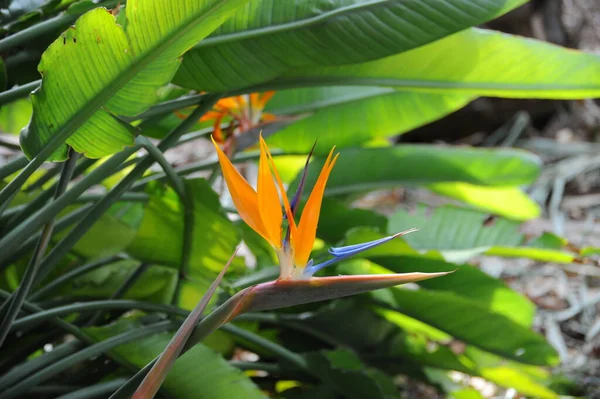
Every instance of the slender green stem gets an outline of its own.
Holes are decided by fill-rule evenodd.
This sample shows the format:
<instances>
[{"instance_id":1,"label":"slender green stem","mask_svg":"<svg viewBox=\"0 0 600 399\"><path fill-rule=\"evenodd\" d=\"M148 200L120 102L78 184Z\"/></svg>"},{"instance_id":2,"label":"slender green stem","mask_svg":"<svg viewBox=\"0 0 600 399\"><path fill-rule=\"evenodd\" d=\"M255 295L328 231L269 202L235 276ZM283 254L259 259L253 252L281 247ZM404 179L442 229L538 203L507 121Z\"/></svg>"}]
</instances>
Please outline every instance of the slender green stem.
<instances>
[{"instance_id":1,"label":"slender green stem","mask_svg":"<svg viewBox=\"0 0 600 399\"><path fill-rule=\"evenodd\" d=\"M12 264L28 254L35 246L37 241L42 233L38 232L27 240L15 250L11 254L7 259L0 263L0 272ZM80 207L57 221L54 230L57 232L62 231L76 222L92 207L92 204L87 204Z\"/></svg>"},{"instance_id":2,"label":"slender green stem","mask_svg":"<svg viewBox=\"0 0 600 399\"><path fill-rule=\"evenodd\" d=\"M99 397L106 397L120 387L127 380L124 378L119 378L110 381L104 382L99 383L91 386L80 389L58 397L55 399L87 399Z\"/></svg>"},{"instance_id":3,"label":"slender green stem","mask_svg":"<svg viewBox=\"0 0 600 399\"><path fill-rule=\"evenodd\" d=\"M36 358L27 361L14 367L7 373L0 377L0 393L27 376L63 358L76 352L82 347L82 343L80 341L74 340L59 345L48 352Z\"/></svg>"},{"instance_id":4,"label":"slender green stem","mask_svg":"<svg viewBox=\"0 0 600 399\"><path fill-rule=\"evenodd\" d=\"M39 265L45 253L51 238L54 228L54 219L51 219L44 227L32 257L19 286L16 291L12 301L8 300L4 304L8 304L8 308L0 325L0 348L8 334L11 325L14 321L20 311L23 302L27 296L36 277ZM70 149L68 161L64 163L61 173L60 179L54 195L55 199L59 197L65 192L73 174L76 163L78 158L78 154ZM4 314L3 313L0 307L0 314Z\"/></svg>"},{"instance_id":5,"label":"slender green stem","mask_svg":"<svg viewBox=\"0 0 600 399\"><path fill-rule=\"evenodd\" d=\"M285 360L299 368L313 374L310 369L305 359L300 355L282 346L259 335L231 324L228 327L228 332L235 335L235 336L255 345L271 353L280 359Z\"/></svg>"},{"instance_id":6,"label":"slender green stem","mask_svg":"<svg viewBox=\"0 0 600 399\"><path fill-rule=\"evenodd\" d=\"M178 276L177 284L173 298L173 305L178 302L184 280L186 279L189 274L189 266L194 238L193 240L195 222L194 207L194 201L192 197L189 193L187 186L184 186L183 198L181 198L183 205L184 216L183 223L183 237L182 250Z\"/></svg>"},{"instance_id":7,"label":"slender green stem","mask_svg":"<svg viewBox=\"0 0 600 399\"><path fill-rule=\"evenodd\" d=\"M57 318L49 318L47 320L62 330L66 333L72 335L81 341L87 344L91 344L95 341L92 339L75 326L69 323ZM27 311L36 313L45 311L43 309L26 301L23 304L23 309ZM7 299L11 296L9 293L3 290L0 290L0 297Z\"/></svg>"},{"instance_id":8,"label":"slender green stem","mask_svg":"<svg viewBox=\"0 0 600 399\"><path fill-rule=\"evenodd\" d=\"M9 140L0 137L0 147L2 147L6 148L10 150L16 151L20 151L21 149L21 147L17 144Z\"/></svg>"},{"instance_id":9,"label":"slender green stem","mask_svg":"<svg viewBox=\"0 0 600 399\"><path fill-rule=\"evenodd\" d=\"M40 86L42 80L38 80L19 86L13 88L6 91L0 93L0 106L11 102L17 99L28 96L35 89Z\"/></svg>"},{"instance_id":10,"label":"slender green stem","mask_svg":"<svg viewBox=\"0 0 600 399\"><path fill-rule=\"evenodd\" d=\"M92 357L100 355L118 346L162 332L166 331L173 327L173 323L169 321L158 323L138 329L131 330L90 346L55 363L51 367L47 367L43 369L23 380L18 384L0 394L0 399L8 399L17 397L27 392L30 388L39 384L68 369L74 365Z\"/></svg>"},{"instance_id":11,"label":"slender green stem","mask_svg":"<svg viewBox=\"0 0 600 399\"><path fill-rule=\"evenodd\" d=\"M117 290L113 293L109 299L113 300L122 298L150 266L150 263L141 263L127 278ZM96 324L101 317L103 311L98 311L87 323L88 326L92 326Z\"/></svg>"},{"instance_id":12,"label":"slender green stem","mask_svg":"<svg viewBox=\"0 0 600 399\"><path fill-rule=\"evenodd\" d=\"M118 202L147 202L150 198L148 194L142 193L129 193L129 192L122 195ZM78 204L83 203L98 202L103 196L103 194L83 194L73 202ZM10 217L16 214L21 212L25 209L25 205L21 205L19 206L11 207L5 212L4 217Z\"/></svg>"},{"instance_id":13,"label":"slender green stem","mask_svg":"<svg viewBox=\"0 0 600 399\"><path fill-rule=\"evenodd\" d=\"M175 171L164 155L150 140L143 136L138 136L136 139L136 143L144 148L156 162L160 165L177 194L183 199L185 190L183 181L179 175Z\"/></svg>"},{"instance_id":14,"label":"slender green stem","mask_svg":"<svg viewBox=\"0 0 600 399\"><path fill-rule=\"evenodd\" d=\"M92 271L110 264L127 259L127 257L122 255L115 255L104 259L77 267L51 281L30 296L30 301L37 301L61 286L70 280L88 273Z\"/></svg>"},{"instance_id":15,"label":"slender green stem","mask_svg":"<svg viewBox=\"0 0 600 399\"><path fill-rule=\"evenodd\" d=\"M40 386L32 387L27 391L28 396L31 396L35 397L52 395L52 397L58 395L67 394L81 387L74 385L65 385L51 384L53 385L47 384L49 385L44 385Z\"/></svg>"},{"instance_id":16,"label":"slender green stem","mask_svg":"<svg viewBox=\"0 0 600 399\"><path fill-rule=\"evenodd\" d=\"M57 175L60 169L58 167L47 171L45 174L27 187L26 191L33 191L43 186L47 182ZM88 169L98 161L97 159L89 159L85 158L76 166L74 174L74 178L81 175Z\"/></svg>"},{"instance_id":17,"label":"slender green stem","mask_svg":"<svg viewBox=\"0 0 600 399\"><path fill-rule=\"evenodd\" d=\"M43 208L6 234L0 241L0 248L6 248L10 250L0 252L0 264L11 254L11 248L18 248L18 245L24 241L39 228L53 218L67 206L74 202L83 192L93 185L100 182L116 167L137 150L137 147L132 147L114 155L83 179L75 184L69 190L54 201L43 207ZM6 187L17 180L15 179Z\"/></svg>"},{"instance_id":18,"label":"slender green stem","mask_svg":"<svg viewBox=\"0 0 600 399\"><path fill-rule=\"evenodd\" d=\"M30 192L42 187L52 179L60 173L61 167L58 163L48 170L40 177L37 180L27 187L25 191Z\"/></svg>"},{"instance_id":19,"label":"slender green stem","mask_svg":"<svg viewBox=\"0 0 600 399\"><path fill-rule=\"evenodd\" d=\"M4 165L0 166L0 180L2 180L21 169L26 166L28 162L27 158L24 155L16 157L9 162Z\"/></svg>"},{"instance_id":20,"label":"slender green stem","mask_svg":"<svg viewBox=\"0 0 600 399\"><path fill-rule=\"evenodd\" d=\"M40 308L36 313L17 319L11 328L14 330L30 328L46 321L71 314L102 310L129 310L134 309L151 312L158 312L178 316L186 317L189 313L188 311L172 306L167 305L155 304L148 302L128 300L99 300L80 303L75 303L45 310Z\"/></svg>"},{"instance_id":21,"label":"slender green stem","mask_svg":"<svg viewBox=\"0 0 600 399\"><path fill-rule=\"evenodd\" d=\"M201 161L183 166L175 169L176 173L181 176L188 175L200 171L208 170L218 165L218 160L216 158L206 161ZM139 190L151 181L162 180L166 178L166 174L164 173L157 173L140 179L132 188L132 190ZM239 163L259 159L259 152L253 151L239 154L231 160L234 163ZM289 155L297 155L293 153L284 153L278 150L272 150L272 156Z\"/></svg>"},{"instance_id":22,"label":"slender green stem","mask_svg":"<svg viewBox=\"0 0 600 399\"><path fill-rule=\"evenodd\" d=\"M179 109L196 105L204 100L209 95L205 94L197 94L195 95L184 96L176 99L160 103L151 107L143 113L130 118L124 118L125 120L130 122L136 120L147 119L154 116L166 114Z\"/></svg>"},{"instance_id":23,"label":"slender green stem","mask_svg":"<svg viewBox=\"0 0 600 399\"><path fill-rule=\"evenodd\" d=\"M75 243L89 230L99 217L133 185L154 162L153 158L148 154L138 163L136 167L115 186L103 199L96 203L90 211L79 224L74 227L53 249L45 259L40 267L40 274L41 278L45 277L56 263L65 256ZM162 152L176 144L181 136L187 132L205 112L209 110L218 98L217 96L205 96L202 103L192 112L190 116L164 138L161 142L158 147ZM102 165L92 173L92 174L103 166Z\"/></svg>"},{"instance_id":24,"label":"slender green stem","mask_svg":"<svg viewBox=\"0 0 600 399\"><path fill-rule=\"evenodd\" d=\"M86 334L74 325L56 317L52 317L46 319L46 320L66 333L74 337L88 346L96 343L96 340ZM45 312L45 310L27 301L24 301L23 306L24 310L31 313L36 313ZM129 364L120 362L122 361L118 358L108 353L105 356L116 363L121 365L126 368L130 369L132 368ZM10 298L10 294L4 290L0 290L0 298L6 299ZM186 312L184 310L178 309L182 312Z\"/></svg>"},{"instance_id":25,"label":"slender green stem","mask_svg":"<svg viewBox=\"0 0 600 399\"><path fill-rule=\"evenodd\" d=\"M175 171L162 152L149 140L142 136L138 136L136 139L139 144L145 148L148 152L160 165L174 189L179 196L180 200L183 205L183 237L182 250L177 284L173 298L173 304L178 301L181 286L188 273L189 263L193 241L194 219L194 201L189 194L184 181Z\"/></svg>"},{"instance_id":26,"label":"slender green stem","mask_svg":"<svg viewBox=\"0 0 600 399\"><path fill-rule=\"evenodd\" d=\"M33 200L20 208L21 209L18 213L14 214L8 210L4 215L12 214L12 216L4 228L0 232L5 233L11 230L45 205L51 197L57 183L41 193ZM85 159L76 166L73 178L78 177L96 162L98 160L92 159ZM38 184L44 184L46 179L51 179L55 173L55 169L53 169L48 171L45 175L31 184L26 191L31 191L39 187Z\"/></svg>"}]
</instances>

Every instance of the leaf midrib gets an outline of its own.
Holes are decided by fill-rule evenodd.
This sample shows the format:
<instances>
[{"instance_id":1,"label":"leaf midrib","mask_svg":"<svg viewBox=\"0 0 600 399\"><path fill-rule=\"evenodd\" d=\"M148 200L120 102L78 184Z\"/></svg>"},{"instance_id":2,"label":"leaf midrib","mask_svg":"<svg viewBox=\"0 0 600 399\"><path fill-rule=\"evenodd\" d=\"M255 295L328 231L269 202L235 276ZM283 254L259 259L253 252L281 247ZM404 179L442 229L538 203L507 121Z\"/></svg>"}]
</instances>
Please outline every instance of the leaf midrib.
<instances>
[{"instance_id":1,"label":"leaf midrib","mask_svg":"<svg viewBox=\"0 0 600 399\"><path fill-rule=\"evenodd\" d=\"M307 76L309 77L287 78L278 78L266 83L252 87L252 90L257 90L262 87L277 89L311 87L315 85L334 86L343 86L347 85L366 86L400 87L404 89L433 89L433 91L449 89L480 90L504 90L518 92L524 92L532 90L544 91L561 90L565 90L574 91L578 90L587 91L600 91L600 85L572 84L563 85L559 84L531 84L480 82L449 81L433 80L402 79L388 78L371 78L352 76Z\"/></svg>"},{"instance_id":2,"label":"leaf midrib","mask_svg":"<svg viewBox=\"0 0 600 399\"><path fill-rule=\"evenodd\" d=\"M212 46L232 41L249 39L308 27L315 25L328 19L334 17L350 13L356 10L362 11L364 9L375 8L380 6L385 3L392 3L396 0L375 0L369 3L354 4L349 6L342 7L322 13L316 16L310 17L273 26L268 26L250 30L246 30L239 32L224 34L206 38L193 47L196 49Z\"/></svg>"},{"instance_id":3,"label":"leaf midrib","mask_svg":"<svg viewBox=\"0 0 600 399\"><path fill-rule=\"evenodd\" d=\"M369 3L356 4L340 7L334 10L329 10L318 15L302 19L279 24L274 26L269 26L246 30L238 32L222 34L214 36L210 36L195 45L193 49L199 49L239 40L253 39L254 38L310 27L335 17L379 7L387 3L394 3L398 0L374 0ZM496 16L515 8L529 0L520 0L511 7L505 10L506 5L489 17Z\"/></svg>"}]
</instances>

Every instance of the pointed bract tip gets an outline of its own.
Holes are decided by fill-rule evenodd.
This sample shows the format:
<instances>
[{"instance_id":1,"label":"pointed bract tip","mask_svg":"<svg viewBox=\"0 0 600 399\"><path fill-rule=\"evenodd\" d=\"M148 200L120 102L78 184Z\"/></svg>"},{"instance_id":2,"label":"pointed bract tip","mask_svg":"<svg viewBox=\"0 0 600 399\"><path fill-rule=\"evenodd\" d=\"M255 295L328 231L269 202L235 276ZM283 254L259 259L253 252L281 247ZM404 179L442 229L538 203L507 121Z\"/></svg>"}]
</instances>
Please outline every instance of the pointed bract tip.
<instances>
[{"instance_id":1,"label":"pointed bract tip","mask_svg":"<svg viewBox=\"0 0 600 399\"><path fill-rule=\"evenodd\" d=\"M274 309L345 297L384 288L390 288L398 285L426 280L447 275L453 272L439 272L437 273L416 273L334 276L330 277L312 278L305 280L278 280L271 282L259 284L251 288L252 294L247 297L248 301L244 311L254 311Z\"/></svg>"}]
</instances>

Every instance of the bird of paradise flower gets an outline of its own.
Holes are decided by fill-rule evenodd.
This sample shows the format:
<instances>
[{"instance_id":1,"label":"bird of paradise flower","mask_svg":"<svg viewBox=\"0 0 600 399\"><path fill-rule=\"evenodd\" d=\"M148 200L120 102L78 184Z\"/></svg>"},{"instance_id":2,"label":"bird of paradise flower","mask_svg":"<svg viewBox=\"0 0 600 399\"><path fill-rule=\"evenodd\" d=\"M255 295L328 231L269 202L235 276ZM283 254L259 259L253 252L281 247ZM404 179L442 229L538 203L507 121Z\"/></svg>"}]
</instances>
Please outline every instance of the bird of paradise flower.
<instances>
[{"instance_id":1,"label":"bird of paradise flower","mask_svg":"<svg viewBox=\"0 0 600 399\"><path fill-rule=\"evenodd\" d=\"M144 379L134 394L133 399L154 397L174 360L222 325L244 312L275 309L343 297L411 282L415 282L445 275L449 273L413 273L314 277L315 273L325 267L390 241L417 229L410 229L375 241L329 249L332 258L315 266L310 256L315 240L321 205L327 181L339 155L332 149L309 196L298 222L296 216L304 187L311 154L309 154L299 186L291 201L287 197L282 182L267 145L261 135L259 139L260 151L257 191L250 185L237 170L217 142L213 139L224 178L240 217L275 249L280 263L280 274L278 279L243 289L202 319L201 314L234 256L221 272L206 294L185 321L162 354L138 373L116 392L122 395L139 380ZM284 220L287 224L284 235Z\"/></svg>"}]
</instances>

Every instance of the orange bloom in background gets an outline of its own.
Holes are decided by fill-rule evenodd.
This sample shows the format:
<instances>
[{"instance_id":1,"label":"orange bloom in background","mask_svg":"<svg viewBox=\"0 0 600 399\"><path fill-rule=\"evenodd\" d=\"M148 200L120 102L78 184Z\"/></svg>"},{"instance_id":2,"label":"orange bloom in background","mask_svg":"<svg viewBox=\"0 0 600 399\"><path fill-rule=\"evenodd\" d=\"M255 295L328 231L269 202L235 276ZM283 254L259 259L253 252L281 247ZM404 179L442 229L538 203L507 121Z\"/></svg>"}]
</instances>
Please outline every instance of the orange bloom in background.
<instances>
[{"instance_id":1,"label":"orange bloom in background","mask_svg":"<svg viewBox=\"0 0 600 399\"><path fill-rule=\"evenodd\" d=\"M246 95L235 96L221 99L214 105L212 110L206 113L200 120L201 122L214 120L213 135L215 141L221 144L225 144L229 138L237 134L241 134L266 122L270 122L276 119L275 115L263 112L266 104L274 95L275 91L269 91L262 93L253 93ZM224 130L221 128L222 122L230 117L230 125ZM177 116L183 119L186 116L179 112L175 112Z\"/></svg>"}]
</instances>

